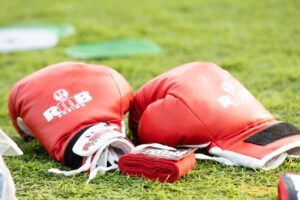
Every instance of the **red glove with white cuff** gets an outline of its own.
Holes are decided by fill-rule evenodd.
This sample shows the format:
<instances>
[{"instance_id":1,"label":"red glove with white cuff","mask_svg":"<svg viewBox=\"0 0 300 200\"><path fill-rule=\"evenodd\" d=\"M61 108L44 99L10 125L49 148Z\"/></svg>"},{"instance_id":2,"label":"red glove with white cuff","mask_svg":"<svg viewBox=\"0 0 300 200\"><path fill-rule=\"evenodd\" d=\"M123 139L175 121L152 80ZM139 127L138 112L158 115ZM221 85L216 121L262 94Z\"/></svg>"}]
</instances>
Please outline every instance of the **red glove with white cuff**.
<instances>
[{"instance_id":1,"label":"red glove with white cuff","mask_svg":"<svg viewBox=\"0 0 300 200\"><path fill-rule=\"evenodd\" d=\"M242 84L226 71L214 64L202 62L195 62L180 66L161 75L148 82L137 91L130 114L129 125L133 133L137 135L141 143L159 143L173 147L184 145L203 147L207 146L208 152L217 157L210 157L203 155L196 155L196 158L203 159L212 159L230 165L239 165L252 168L272 169L276 167L282 163L288 155L298 156L300 153L300 130L290 124L278 121L262 106Z\"/></svg>"},{"instance_id":2,"label":"red glove with white cuff","mask_svg":"<svg viewBox=\"0 0 300 200\"><path fill-rule=\"evenodd\" d=\"M124 114L128 111L132 101L133 96L133 92L131 87L125 79L116 71L108 67L101 65L91 65L82 63L66 62L49 66L31 74L15 84L11 90L8 103L10 116L14 126L23 137L32 136L36 138L45 148L54 159L73 168L81 167L75 171L64 172L57 170L51 170L51 172L69 175L90 169L90 179L99 171L104 172L108 170L117 168L118 159L122 154L130 152L134 146L126 139L123 122Z\"/></svg>"}]
</instances>

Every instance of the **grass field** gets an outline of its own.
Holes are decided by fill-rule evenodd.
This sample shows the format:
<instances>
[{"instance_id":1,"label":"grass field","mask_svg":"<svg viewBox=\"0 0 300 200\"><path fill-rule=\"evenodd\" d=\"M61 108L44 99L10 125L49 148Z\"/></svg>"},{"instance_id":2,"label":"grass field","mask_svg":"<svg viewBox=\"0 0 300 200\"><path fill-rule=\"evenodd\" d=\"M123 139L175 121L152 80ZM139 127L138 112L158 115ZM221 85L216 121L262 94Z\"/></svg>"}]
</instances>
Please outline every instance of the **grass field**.
<instances>
[{"instance_id":1,"label":"grass field","mask_svg":"<svg viewBox=\"0 0 300 200\"><path fill-rule=\"evenodd\" d=\"M82 174L72 177L55 176L47 173L48 168L64 168L49 156L39 143L34 140L26 142L19 137L9 121L7 107L7 98L10 87L17 81L31 72L57 62L73 60L64 53L64 48L76 43L118 38L138 38L151 40L161 45L165 51L159 55L84 61L90 63L101 63L111 66L124 75L136 91L140 86L155 76L181 64L193 61L209 61L214 62L228 70L248 88L278 119L292 123L300 127L300 24L300 0L273 0L255 1L251 0L235 1L226 0L198 1L176 1L172 0L132 1L83 1L75 0L55 1L45 0L37 1L29 0L25 1L17 0L10 1L0 0L0 25L5 26L14 23L71 23L76 27L77 33L71 37L61 40L58 46L49 50L0 54L0 125L17 143L24 152L24 156L13 158L5 158L12 173L16 186L18 199L181 199L276 199L278 174L289 172L300 172L300 159L288 160L276 170L266 171L224 166L211 161L198 161L196 169L175 183L158 183L139 178L127 177L116 172L97 177L89 184L85 184L88 174Z\"/></svg>"}]
</instances>

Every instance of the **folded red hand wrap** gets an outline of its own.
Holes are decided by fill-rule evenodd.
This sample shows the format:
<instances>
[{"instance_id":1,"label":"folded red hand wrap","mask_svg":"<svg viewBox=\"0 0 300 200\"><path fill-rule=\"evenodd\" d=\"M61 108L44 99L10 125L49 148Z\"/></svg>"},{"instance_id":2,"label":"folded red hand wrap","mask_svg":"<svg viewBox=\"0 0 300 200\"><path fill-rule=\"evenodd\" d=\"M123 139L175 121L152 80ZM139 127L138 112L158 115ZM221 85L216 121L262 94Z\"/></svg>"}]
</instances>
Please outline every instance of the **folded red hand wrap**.
<instances>
[{"instance_id":1,"label":"folded red hand wrap","mask_svg":"<svg viewBox=\"0 0 300 200\"><path fill-rule=\"evenodd\" d=\"M120 171L125 174L136 176L142 176L149 179L153 180L157 180L161 182L173 182L175 181L195 167L196 162L194 153L195 149L190 149L178 150L174 151L152 148L147 148L136 152L132 152L124 155L120 158L118 163Z\"/></svg>"}]
</instances>

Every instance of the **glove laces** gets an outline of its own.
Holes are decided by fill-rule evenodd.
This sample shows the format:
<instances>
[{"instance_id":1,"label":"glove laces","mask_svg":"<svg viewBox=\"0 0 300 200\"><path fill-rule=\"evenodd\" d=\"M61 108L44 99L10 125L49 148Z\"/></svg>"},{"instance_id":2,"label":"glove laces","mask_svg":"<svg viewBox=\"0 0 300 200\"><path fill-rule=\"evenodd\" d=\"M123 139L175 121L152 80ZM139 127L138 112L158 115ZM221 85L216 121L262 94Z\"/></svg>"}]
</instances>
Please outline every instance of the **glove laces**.
<instances>
[{"instance_id":1,"label":"glove laces","mask_svg":"<svg viewBox=\"0 0 300 200\"><path fill-rule=\"evenodd\" d=\"M118 169L118 161L120 156L124 154L133 151L134 147L125 137L125 130L126 129L122 128L122 133L115 130L113 126L107 124L103 122L94 126L93 126L84 132L77 141L73 147L73 152L80 156L87 157L83 165L77 169L68 171L65 171L53 168L48 170L49 173L60 174L67 176L71 176L86 171L90 170L89 177L87 183L94 179L98 173L104 174L108 171L114 170ZM122 123L123 127L125 127Z\"/></svg>"}]
</instances>

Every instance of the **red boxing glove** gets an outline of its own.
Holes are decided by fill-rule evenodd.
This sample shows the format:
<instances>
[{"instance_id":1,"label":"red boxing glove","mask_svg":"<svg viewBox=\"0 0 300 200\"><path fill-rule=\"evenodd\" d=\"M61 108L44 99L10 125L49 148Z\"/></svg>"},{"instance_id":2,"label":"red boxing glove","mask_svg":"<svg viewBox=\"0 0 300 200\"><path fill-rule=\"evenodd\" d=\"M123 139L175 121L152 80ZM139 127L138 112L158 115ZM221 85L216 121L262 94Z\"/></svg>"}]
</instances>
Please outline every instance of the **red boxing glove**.
<instances>
[{"instance_id":1,"label":"red boxing glove","mask_svg":"<svg viewBox=\"0 0 300 200\"><path fill-rule=\"evenodd\" d=\"M177 150L173 148L165 146L160 146L156 147L155 144L151 144L150 147L143 148L145 145L140 145L130 153L123 155L120 159L118 164L119 168L122 173L134 176L142 176L151 180L157 180L161 182L174 182L194 168L196 163L194 151L196 149L185 149Z\"/></svg>"},{"instance_id":2,"label":"red boxing glove","mask_svg":"<svg viewBox=\"0 0 300 200\"><path fill-rule=\"evenodd\" d=\"M299 200L300 198L300 174L284 174L279 177L278 188L278 200Z\"/></svg>"},{"instance_id":3,"label":"red boxing glove","mask_svg":"<svg viewBox=\"0 0 300 200\"><path fill-rule=\"evenodd\" d=\"M94 177L97 170L104 171L116 168L118 159L122 154L130 152L134 146L126 139L124 128L122 121L131 104L133 96L133 92L131 87L125 79L116 71L108 67L101 65L90 65L82 63L68 62L53 65L42 69L26 77L14 85L11 90L8 103L10 116L14 126L22 137L32 136L39 140L53 158L73 168L77 168L84 164L80 169L66 173L56 170L51 171L55 173L62 173L69 175L90 169Z\"/></svg>"},{"instance_id":4,"label":"red boxing glove","mask_svg":"<svg viewBox=\"0 0 300 200\"><path fill-rule=\"evenodd\" d=\"M257 168L270 169L276 167L283 162L288 153L295 156L300 154L294 150L300 147L300 131L295 127L287 123L277 121L252 95L239 81L234 78L226 71L214 64L202 62L195 62L183 65L161 75L148 82L138 90L130 114L129 125L131 129L138 137L141 143L159 143L170 146L187 145L204 146L210 144L207 149L210 154L217 156L209 158L230 165L239 165L252 168ZM208 158L204 156L196 155L196 158Z\"/></svg>"}]
</instances>

